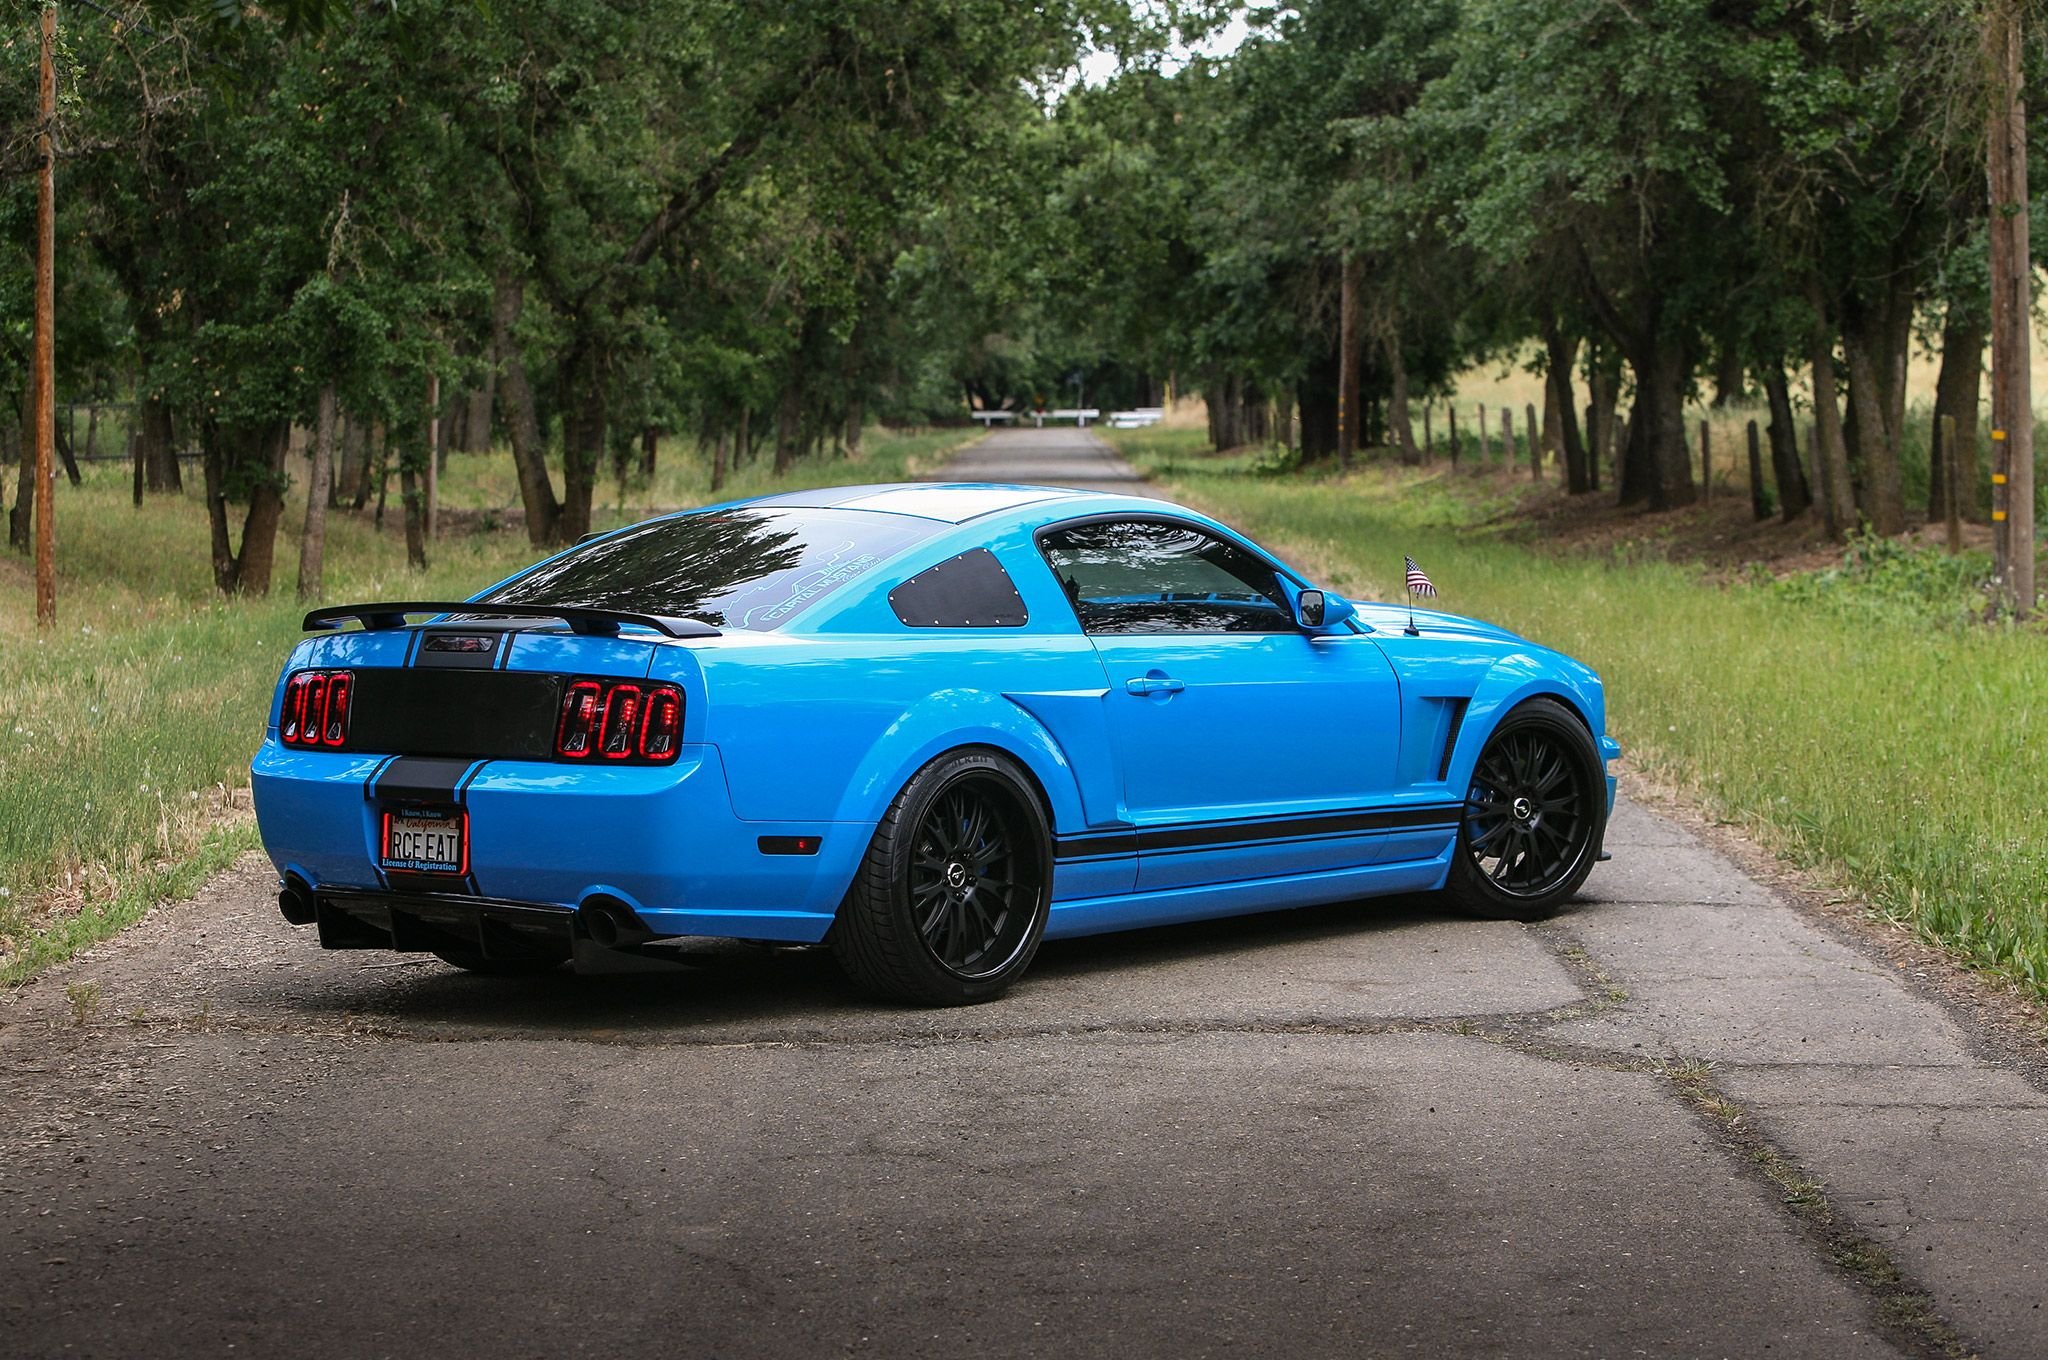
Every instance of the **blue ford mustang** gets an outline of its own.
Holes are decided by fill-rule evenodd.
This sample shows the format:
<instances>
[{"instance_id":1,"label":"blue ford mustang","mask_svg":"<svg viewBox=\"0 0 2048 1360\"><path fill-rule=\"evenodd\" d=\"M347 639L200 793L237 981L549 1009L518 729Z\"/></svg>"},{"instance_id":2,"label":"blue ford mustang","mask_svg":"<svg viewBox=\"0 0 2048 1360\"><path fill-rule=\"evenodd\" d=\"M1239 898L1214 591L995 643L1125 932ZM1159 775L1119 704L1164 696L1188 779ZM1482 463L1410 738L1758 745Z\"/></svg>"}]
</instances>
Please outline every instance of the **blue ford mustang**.
<instances>
[{"instance_id":1,"label":"blue ford mustang","mask_svg":"<svg viewBox=\"0 0 2048 1360\"><path fill-rule=\"evenodd\" d=\"M1434 891L1476 914L1534 920L1572 895L1599 856L1613 793L1601 682L1587 666L1490 626L1449 614L1340 601L1215 520L1160 501L1055 489L988 485L891 485L790 493L667 516L597 536L461 602L392 602L315 610L284 670L252 773L257 811L288 921L316 926L323 947L429 951L465 969L505 973L662 955L688 936L829 944L853 979L876 994L941 1005L992 999L1024 973L1043 939L1401 892Z\"/></svg>"}]
</instances>

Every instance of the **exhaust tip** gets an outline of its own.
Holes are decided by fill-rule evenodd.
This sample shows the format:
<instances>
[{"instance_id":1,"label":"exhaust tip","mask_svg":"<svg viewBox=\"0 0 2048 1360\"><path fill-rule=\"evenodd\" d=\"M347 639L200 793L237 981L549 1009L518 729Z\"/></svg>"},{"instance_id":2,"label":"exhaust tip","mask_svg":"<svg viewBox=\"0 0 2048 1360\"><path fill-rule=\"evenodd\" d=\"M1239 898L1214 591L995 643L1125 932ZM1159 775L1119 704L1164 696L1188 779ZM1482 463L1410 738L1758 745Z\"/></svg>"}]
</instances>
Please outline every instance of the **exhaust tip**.
<instances>
[{"instance_id":1,"label":"exhaust tip","mask_svg":"<svg viewBox=\"0 0 2048 1360\"><path fill-rule=\"evenodd\" d=\"M283 917L290 925L301 926L313 924L318 919L313 895L310 887L301 880L293 877L284 880L278 895L278 904Z\"/></svg>"},{"instance_id":2,"label":"exhaust tip","mask_svg":"<svg viewBox=\"0 0 2048 1360\"><path fill-rule=\"evenodd\" d=\"M587 937L601 947L608 949L630 949L652 938L652 934L629 907L614 901L595 899L578 908L577 917Z\"/></svg>"}]
</instances>

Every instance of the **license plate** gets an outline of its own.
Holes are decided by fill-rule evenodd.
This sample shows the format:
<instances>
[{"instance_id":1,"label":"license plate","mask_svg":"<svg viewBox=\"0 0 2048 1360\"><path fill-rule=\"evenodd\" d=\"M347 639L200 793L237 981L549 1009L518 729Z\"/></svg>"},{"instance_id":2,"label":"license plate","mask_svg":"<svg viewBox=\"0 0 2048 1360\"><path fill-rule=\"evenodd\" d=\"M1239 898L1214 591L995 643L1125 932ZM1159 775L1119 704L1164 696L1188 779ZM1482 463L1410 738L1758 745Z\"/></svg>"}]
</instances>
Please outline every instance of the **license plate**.
<instances>
[{"instance_id":1,"label":"license plate","mask_svg":"<svg viewBox=\"0 0 2048 1360\"><path fill-rule=\"evenodd\" d=\"M464 810L444 813L388 812L384 815L380 864L383 868L411 872L461 875L467 872L467 815Z\"/></svg>"}]
</instances>

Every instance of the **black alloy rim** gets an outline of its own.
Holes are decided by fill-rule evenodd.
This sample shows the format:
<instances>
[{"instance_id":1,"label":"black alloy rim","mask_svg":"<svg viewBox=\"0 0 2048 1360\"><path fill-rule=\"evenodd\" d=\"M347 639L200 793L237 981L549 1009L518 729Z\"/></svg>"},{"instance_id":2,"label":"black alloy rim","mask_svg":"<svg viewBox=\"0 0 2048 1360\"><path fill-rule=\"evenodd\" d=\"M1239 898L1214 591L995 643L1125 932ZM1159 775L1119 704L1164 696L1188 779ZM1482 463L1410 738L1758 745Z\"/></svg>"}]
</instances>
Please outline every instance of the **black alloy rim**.
<instances>
[{"instance_id":1,"label":"black alloy rim","mask_svg":"<svg viewBox=\"0 0 2048 1360\"><path fill-rule=\"evenodd\" d=\"M987 781L971 778L958 781L942 790L923 814L914 843L908 884L912 914L924 946L941 966L965 980L999 973L1024 947L1043 887L1043 873L1011 798Z\"/></svg>"},{"instance_id":2,"label":"black alloy rim","mask_svg":"<svg viewBox=\"0 0 2048 1360\"><path fill-rule=\"evenodd\" d=\"M1496 738L1481 757L1466 801L1466 852L1474 868L1499 892L1518 898L1538 898L1566 881L1583 860L1593 833L1592 806L1583 762L1559 739L1538 729L1508 732Z\"/></svg>"}]
</instances>

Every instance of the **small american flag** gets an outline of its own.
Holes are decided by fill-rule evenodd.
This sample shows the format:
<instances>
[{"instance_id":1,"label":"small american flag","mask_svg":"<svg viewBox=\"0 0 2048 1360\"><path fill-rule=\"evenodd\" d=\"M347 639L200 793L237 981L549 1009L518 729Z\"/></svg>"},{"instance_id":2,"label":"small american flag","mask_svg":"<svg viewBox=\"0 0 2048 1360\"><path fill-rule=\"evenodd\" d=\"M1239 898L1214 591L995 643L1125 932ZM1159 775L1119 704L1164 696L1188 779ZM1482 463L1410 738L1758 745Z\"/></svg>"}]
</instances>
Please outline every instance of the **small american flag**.
<instances>
[{"instance_id":1,"label":"small american flag","mask_svg":"<svg viewBox=\"0 0 2048 1360\"><path fill-rule=\"evenodd\" d=\"M1407 591L1413 596L1425 598L1435 598L1438 592L1432 581L1412 557L1405 557Z\"/></svg>"}]
</instances>

